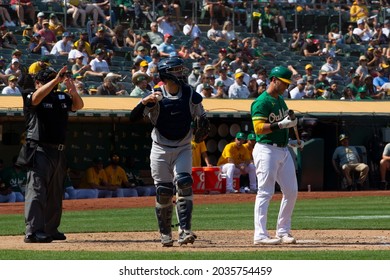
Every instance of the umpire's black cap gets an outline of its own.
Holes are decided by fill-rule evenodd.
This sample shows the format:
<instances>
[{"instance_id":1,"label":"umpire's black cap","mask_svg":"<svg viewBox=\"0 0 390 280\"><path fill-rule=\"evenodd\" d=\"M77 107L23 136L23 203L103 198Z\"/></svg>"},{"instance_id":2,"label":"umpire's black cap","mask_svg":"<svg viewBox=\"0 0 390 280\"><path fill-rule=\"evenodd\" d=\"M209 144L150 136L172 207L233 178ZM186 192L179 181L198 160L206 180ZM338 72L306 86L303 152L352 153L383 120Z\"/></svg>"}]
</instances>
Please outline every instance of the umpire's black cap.
<instances>
[{"instance_id":1,"label":"umpire's black cap","mask_svg":"<svg viewBox=\"0 0 390 280\"><path fill-rule=\"evenodd\" d=\"M56 77L57 73L52 67L47 67L47 68L40 70L35 77L35 81L38 81L44 84L48 83Z\"/></svg>"}]
</instances>

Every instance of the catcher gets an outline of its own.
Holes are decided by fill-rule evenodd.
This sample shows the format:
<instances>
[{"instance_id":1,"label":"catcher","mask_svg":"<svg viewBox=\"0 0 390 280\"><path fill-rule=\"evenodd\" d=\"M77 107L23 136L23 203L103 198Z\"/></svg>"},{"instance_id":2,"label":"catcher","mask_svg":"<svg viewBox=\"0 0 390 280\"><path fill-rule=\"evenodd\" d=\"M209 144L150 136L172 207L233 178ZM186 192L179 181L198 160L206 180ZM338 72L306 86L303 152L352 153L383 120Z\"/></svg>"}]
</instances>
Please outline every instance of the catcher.
<instances>
[{"instance_id":1,"label":"catcher","mask_svg":"<svg viewBox=\"0 0 390 280\"><path fill-rule=\"evenodd\" d=\"M192 171L192 153L191 142L193 135L193 129L191 125L194 121L196 127L195 137L197 141L204 140L208 131L208 123L202 103L202 97L187 84L187 74L182 59L175 57L162 60L158 64L158 71L161 79L165 84L159 88L153 90L154 92L143 98L130 114L130 121L136 121L147 115L154 127L151 135L153 142L150 157L151 174L156 188L156 205L155 210L161 237L161 242L164 247L173 247L172 230L173 197L176 193L176 211L180 226L178 242L180 246L184 244L193 243L197 236L191 231L191 225L193 205L192 186L193 180L191 175Z\"/></svg>"}]
</instances>

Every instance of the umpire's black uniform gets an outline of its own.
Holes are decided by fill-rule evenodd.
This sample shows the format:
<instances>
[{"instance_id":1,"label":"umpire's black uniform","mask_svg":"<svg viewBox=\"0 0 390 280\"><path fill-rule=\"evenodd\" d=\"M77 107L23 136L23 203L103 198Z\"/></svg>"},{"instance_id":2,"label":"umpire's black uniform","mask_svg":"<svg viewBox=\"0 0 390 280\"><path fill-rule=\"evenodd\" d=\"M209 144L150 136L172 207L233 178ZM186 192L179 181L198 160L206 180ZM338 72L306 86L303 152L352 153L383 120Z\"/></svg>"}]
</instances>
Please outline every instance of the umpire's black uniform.
<instances>
[{"instance_id":1,"label":"umpire's black uniform","mask_svg":"<svg viewBox=\"0 0 390 280\"><path fill-rule=\"evenodd\" d=\"M27 183L25 203L25 214L26 232L25 242L50 242L53 240L65 240L66 236L59 232L58 229L61 220L62 210L63 186L66 174L65 138L66 134L68 119L68 113L72 108L72 99L67 93L57 92L54 87L35 107L32 102L34 93L31 93L24 97L24 112L26 123L26 144L24 153L27 169Z\"/></svg>"}]
</instances>

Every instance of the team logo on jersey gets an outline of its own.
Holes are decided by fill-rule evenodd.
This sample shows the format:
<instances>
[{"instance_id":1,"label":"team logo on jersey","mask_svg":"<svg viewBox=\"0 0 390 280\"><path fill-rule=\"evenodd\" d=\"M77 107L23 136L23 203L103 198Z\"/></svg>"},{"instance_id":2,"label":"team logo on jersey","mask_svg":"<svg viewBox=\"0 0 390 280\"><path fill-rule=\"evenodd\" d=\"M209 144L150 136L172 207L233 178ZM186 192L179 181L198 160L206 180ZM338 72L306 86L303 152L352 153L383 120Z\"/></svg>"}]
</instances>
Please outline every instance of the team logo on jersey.
<instances>
[{"instance_id":1,"label":"team logo on jersey","mask_svg":"<svg viewBox=\"0 0 390 280\"><path fill-rule=\"evenodd\" d=\"M59 100L64 100L65 99L65 95L61 94L58 95Z\"/></svg>"},{"instance_id":2,"label":"team logo on jersey","mask_svg":"<svg viewBox=\"0 0 390 280\"><path fill-rule=\"evenodd\" d=\"M275 114L273 111L269 116L269 123L272 123L281 121L285 116L286 114L287 116L288 111L284 111L283 109L279 109L278 112L278 114Z\"/></svg>"}]
</instances>

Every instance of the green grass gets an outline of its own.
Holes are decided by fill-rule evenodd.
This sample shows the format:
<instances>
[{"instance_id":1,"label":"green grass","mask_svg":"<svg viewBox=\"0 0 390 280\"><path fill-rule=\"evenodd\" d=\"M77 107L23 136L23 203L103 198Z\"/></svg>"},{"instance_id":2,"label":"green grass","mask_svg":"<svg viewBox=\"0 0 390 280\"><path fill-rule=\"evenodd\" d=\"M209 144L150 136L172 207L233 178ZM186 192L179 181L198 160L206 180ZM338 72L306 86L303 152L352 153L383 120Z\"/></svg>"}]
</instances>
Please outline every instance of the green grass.
<instances>
[{"instance_id":1,"label":"green grass","mask_svg":"<svg viewBox=\"0 0 390 280\"><path fill-rule=\"evenodd\" d=\"M293 230L306 229L377 229L390 230L390 196L382 197L356 197L329 199L298 200L295 209L293 219ZM152 252L96 252L92 254L88 252L44 252L16 251L1 251L0 259L165 259L301 259L390 259L390 251L358 251L297 252L283 251L283 255L278 252L234 252L221 253L199 252L189 254L181 252L164 253ZM64 212L62 221L61 230L67 233L130 231L158 231L153 207L142 208L84 211L70 211ZM250 203L195 205L193 220L193 229L198 230L253 230L253 224L254 202ZM22 235L24 230L23 215L0 215L0 235ZM271 202L269 213L269 228L274 230L280 202Z\"/></svg>"}]
</instances>

